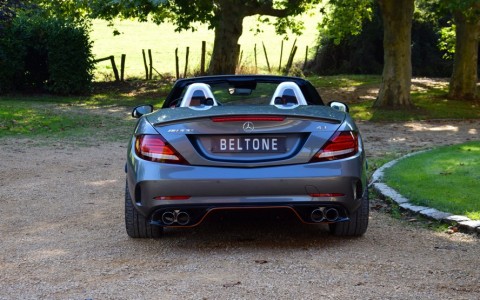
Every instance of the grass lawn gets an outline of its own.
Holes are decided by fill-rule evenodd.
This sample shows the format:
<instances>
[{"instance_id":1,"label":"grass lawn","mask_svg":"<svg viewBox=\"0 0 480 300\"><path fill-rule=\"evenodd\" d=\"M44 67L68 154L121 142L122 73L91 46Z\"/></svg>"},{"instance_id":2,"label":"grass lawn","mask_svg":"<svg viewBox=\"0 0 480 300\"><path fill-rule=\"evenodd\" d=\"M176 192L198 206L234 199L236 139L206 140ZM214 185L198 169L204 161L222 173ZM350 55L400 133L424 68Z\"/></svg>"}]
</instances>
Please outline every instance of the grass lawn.
<instances>
[{"instance_id":1,"label":"grass lawn","mask_svg":"<svg viewBox=\"0 0 480 300\"><path fill-rule=\"evenodd\" d=\"M0 138L7 137L15 137L28 138L35 137L39 143L47 142L51 139L77 143L84 143L89 146L92 142L107 141L112 141L121 139L126 140L134 124L126 114L123 116L108 114L108 107L100 112L93 106L86 105L79 102L79 98L52 97L42 96L43 97L21 98L0 97Z\"/></svg>"},{"instance_id":2,"label":"grass lawn","mask_svg":"<svg viewBox=\"0 0 480 300\"><path fill-rule=\"evenodd\" d=\"M458 145L443 147L404 159L385 172L385 182L408 198L412 203L435 208L441 211L449 212L454 214L465 215L474 220L480 220L480 142L476 141Z\"/></svg>"}]
</instances>

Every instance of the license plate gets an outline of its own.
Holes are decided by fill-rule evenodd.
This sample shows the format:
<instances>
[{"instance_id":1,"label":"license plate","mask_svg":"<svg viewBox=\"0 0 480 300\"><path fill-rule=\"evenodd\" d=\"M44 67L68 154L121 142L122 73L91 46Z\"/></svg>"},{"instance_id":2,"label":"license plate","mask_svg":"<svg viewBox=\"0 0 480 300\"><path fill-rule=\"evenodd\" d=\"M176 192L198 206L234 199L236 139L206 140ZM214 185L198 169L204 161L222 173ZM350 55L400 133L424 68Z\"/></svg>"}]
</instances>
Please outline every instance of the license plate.
<instances>
[{"instance_id":1,"label":"license plate","mask_svg":"<svg viewBox=\"0 0 480 300\"><path fill-rule=\"evenodd\" d=\"M220 137L212 137L212 152L217 153L286 153L286 138L282 136L267 136L269 137L261 136L224 136Z\"/></svg>"}]
</instances>

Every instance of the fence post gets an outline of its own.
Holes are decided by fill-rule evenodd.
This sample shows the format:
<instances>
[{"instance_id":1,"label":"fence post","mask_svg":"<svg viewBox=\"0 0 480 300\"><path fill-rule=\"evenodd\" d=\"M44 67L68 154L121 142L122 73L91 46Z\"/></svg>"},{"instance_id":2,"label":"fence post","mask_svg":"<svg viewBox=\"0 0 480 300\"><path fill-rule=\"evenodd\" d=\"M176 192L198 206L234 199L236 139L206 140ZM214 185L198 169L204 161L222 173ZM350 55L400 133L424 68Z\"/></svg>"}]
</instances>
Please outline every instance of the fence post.
<instances>
[{"instance_id":1,"label":"fence post","mask_svg":"<svg viewBox=\"0 0 480 300\"><path fill-rule=\"evenodd\" d=\"M122 54L121 57L121 73L120 80L123 81L124 81L124 76L125 66L126 54Z\"/></svg>"},{"instance_id":2,"label":"fence post","mask_svg":"<svg viewBox=\"0 0 480 300\"><path fill-rule=\"evenodd\" d=\"M205 67L206 45L206 41L202 41L201 59L200 69L200 73L202 76L205 75Z\"/></svg>"},{"instance_id":3,"label":"fence post","mask_svg":"<svg viewBox=\"0 0 480 300\"><path fill-rule=\"evenodd\" d=\"M112 56L114 55L110 56L111 63L115 78L116 81L120 81L118 70L115 63L114 56Z\"/></svg>"},{"instance_id":4,"label":"fence post","mask_svg":"<svg viewBox=\"0 0 480 300\"><path fill-rule=\"evenodd\" d=\"M298 47L296 46L294 46L292 50L285 70L285 75L288 75L293 64L293 60L296 53Z\"/></svg>"},{"instance_id":5,"label":"fence post","mask_svg":"<svg viewBox=\"0 0 480 300\"><path fill-rule=\"evenodd\" d=\"M290 56L291 58L293 51L294 53L294 49L296 51L295 47L296 48L297 37L294 41L294 43L293 43L289 58L290 60Z\"/></svg>"},{"instance_id":6,"label":"fence post","mask_svg":"<svg viewBox=\"0 0 480 300\"><path fill-rule=\"evenodd\" d=\"M152 75L153 67L153 62L151 49L148 49L149 63L149 77L148 79L152 80L153 74Z\"/></svg>"},{"instance_id":7,"label":"fence post","mask_svg":"<svg viewBox=\"0 0 480 300\"><path fill-rule=\"evenodd\" d=\"M182 77L186 78L187 76L188 65L189 59L189 47L187 47L186 50L186 61L185 63L184 76Z\"/></svg>"},{"instance_id":8,"label":"fence post","mask_svg":"<svg viewBox=\"0 0 480 300\"><path fill-rule=\"evenodd\" d=\"M271 70L268 57L266 48L263 41L262 42L263 48L265 56L268 69L269 73L271 73Z\"/></svg>"},{"instance_id":9,"label":"fence post","mask_svg":"<svg viewBox=\"0 0 480 300\"><path fill-rule=\"evenodd\" d=\"M280 57L278 71L279 73L281 70L282 60L283 56L284 40L282 40L281 44L281 48Z\"/></svg>"},{"instance_id":10,"label":"fence post","mask_svg":"<svg viewBox=\"0 0 480 300\"><path fill-rule=\"evenodd\" d=\"M243 57L243 50L240 51L239 59L237 64L240 69L241 65Z\"/></svg>"},{"instance_id":11,"label":"fence post","mask_svg":"<svg viewBox=\"0 0 480 300\"><path fill-rule=\"evenodd\" d=\"M254 49L254 53L255 69L255 73L258 73L257 57L257 46L255 42Z\"/></svg>"},{"instance_id":12,"label":"fence post","mask_svg":"<svg viewBox=\"0 0 480 300\"><path fill-rule=\"evenodd\" d=\"M176 48L175 51L175 55L176 71L176 78L178 79L180 78L179 67L179 61L178 52L178 48Z\"/></svg>"},{"instance_id":13,"label":"fence post","mask_svg":"<svg viewBox=\"0 0 480 300\"><path fill-rule=\"evenodd\" d=\"M302 69L302 71L305 71L306 66L308 57L308 52L309 48L307 44L306 48L305 57L304 63Z\"/></svg>"},{"instance_id":14,"label":"fence post","mask_svg":"<svg viewBox=\"0 0 480 300\"><path fill-rule=\"evenodd\" d=\"M145 51L146 50L142 49L143 60L146 74L146 80L150 79L149 78L148 69L146 58Z\"/></svg>"}]
</instances>

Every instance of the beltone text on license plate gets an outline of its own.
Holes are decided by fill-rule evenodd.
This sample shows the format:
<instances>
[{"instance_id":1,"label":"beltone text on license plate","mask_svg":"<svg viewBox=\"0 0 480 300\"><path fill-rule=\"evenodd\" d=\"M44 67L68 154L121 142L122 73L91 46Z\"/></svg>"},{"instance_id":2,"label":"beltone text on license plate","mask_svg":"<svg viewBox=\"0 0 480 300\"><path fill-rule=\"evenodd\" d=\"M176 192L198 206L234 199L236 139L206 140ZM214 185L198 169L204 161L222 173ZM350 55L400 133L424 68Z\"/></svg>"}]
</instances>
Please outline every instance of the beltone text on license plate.
<instances>
[{"instance_id":1,"label":"beltone text on license plate","mask_svg":"<svg viewBox=\"0 0 480 300\"><path fill-rule=\"evenodd\" d=\"M236 137L214 137L212 140L212 152L219 153L282 153L286 152L286 138L281 136L267 137L238 136Z\"/></svg>"}]
</instances>

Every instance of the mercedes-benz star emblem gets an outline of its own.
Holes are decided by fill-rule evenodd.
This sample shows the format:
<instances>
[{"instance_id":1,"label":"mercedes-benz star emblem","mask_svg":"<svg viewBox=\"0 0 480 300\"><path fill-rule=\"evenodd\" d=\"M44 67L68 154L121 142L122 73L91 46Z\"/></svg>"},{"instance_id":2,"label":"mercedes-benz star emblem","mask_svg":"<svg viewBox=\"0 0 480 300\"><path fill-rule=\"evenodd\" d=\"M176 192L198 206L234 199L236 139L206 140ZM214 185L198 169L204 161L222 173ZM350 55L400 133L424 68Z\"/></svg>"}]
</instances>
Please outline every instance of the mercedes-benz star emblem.
<instances>
[{"instance_id":1,"label":"mercedes-benz star emblem","mask_svg":"<svg viewBox=\"0 0 480 300\"><path fill-rule=\"evenodd\" d=\"M245 122L243 125L243 130L246 132L252 132L254 129L254 124L251 122Z\"/></svg>"}]
</instances>

